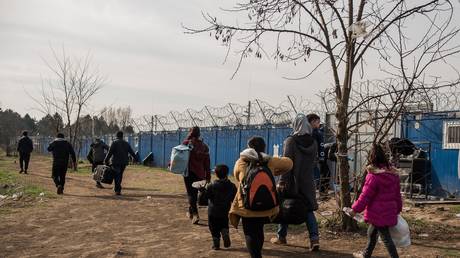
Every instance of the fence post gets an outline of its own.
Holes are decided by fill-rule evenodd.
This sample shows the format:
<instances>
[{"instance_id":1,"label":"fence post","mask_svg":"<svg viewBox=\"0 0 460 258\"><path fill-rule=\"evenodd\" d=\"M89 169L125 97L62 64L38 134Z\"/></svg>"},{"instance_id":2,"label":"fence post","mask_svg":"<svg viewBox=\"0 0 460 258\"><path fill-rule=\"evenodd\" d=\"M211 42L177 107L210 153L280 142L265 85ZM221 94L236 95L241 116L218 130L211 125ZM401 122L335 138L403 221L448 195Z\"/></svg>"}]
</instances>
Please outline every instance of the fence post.
<instances>
[{"instance_id":1,"label":"fence post","mask_svg":"<svg viewBox=\"0 0 460 258\"><path fill-rule=\"evenodd\" d=\"M217 159L218 143L218 127L216 127L214 128L215 132L215 144L214 159L214 165L217 165Z\"/></svg>"},{"instance_id":2,"label":"fence post","mask_svg":"<svg viewBox=\"0 0 460 258\"><path fill-rule=\"evenodd\" d=\"M266 132L267 144L266 143L267 147L267 154L269 154L269 155L271 147L270 146L271 141L270 140L270 128L267 124Z\"/></svg>"},{"instance_id":3,"label":"fence post","mask_svg":"<svg viewBox=\"0 0 460 258\"><path fill-rule=\"evenodd\" d=\"M166 160L166 140L165 138L166 132L162 132L163 136L163 168L166 168L167 167Z\"/></svg>"}]
</instances>

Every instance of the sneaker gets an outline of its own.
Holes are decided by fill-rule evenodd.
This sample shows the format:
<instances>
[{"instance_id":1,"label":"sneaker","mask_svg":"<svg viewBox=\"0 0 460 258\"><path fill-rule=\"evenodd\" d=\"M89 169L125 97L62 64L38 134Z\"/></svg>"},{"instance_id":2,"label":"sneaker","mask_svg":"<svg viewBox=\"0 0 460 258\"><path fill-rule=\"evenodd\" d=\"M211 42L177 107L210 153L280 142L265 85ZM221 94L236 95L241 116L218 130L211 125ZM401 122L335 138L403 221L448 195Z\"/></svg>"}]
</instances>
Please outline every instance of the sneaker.
<instances>
[{"instance_id":1,"label":"sneaker","mask_svg":"<svg viewBox=\"0 0 460 258\"><path fill-rule=\"evenodd\" d=\"M22 168L19 172L19 174L23 173L23 172Z\"/></svg>"},{"instance_id":2,"label":"sneaker","mask_svg":"<svg viewBox=\"0 0 460 258\"><path fill-rule=\"evenodd\" d=\"M270 241L272 244L281 245L286 245L287 243L287 242L286 238L281 238L275 237L270 240Z\"/></svg>"},{"instance_id":3,"label":"sneaker","mask_svg":"<svg viewBox=\"0 0 460 258\"><path fill-rule=\"evenodd\" d=\"M192 224L196 224L195 225L199 223L199 216L197 215L193 215L192 222Z\"/></svg>"},{"instance_id":4,"label":"sneaker","mask_svg":"<svg viewBox=\"0 0 460 258\"><path fill-rule=\"evenodd\" d=\"M119 191L114 193L116 194L115 195L119 196L120 194L121 196L121 192Z\"/></svg>"},{"instance_id":5,"label":"sneaker","mask_svg":"<svg viewBox=\"0 0 460 258\"><path fill-rule=\"evenodd\" d=\"M319 244L319 240L310 240L310 251L315 252L319 251L320 246Z\"/></svg>"},{"instance_id":6,"label":"sneaker","mask_svg":"<svg viewBox=\"0 0 460 258\"><path fill-rule=\"evenodd\" d=\"M97 182L96 185L97 188L104 189L104 187L100 184L102 183Z\"/></svg>"},{"instance_id":7,"label":"sneaker","mask_svg":"<svg viewBox=\"0 0 460 258\"><path fill-rule=\"evenodd\" d=\"M354 252L353 255L354 258L364 258L364 255L362 251L357 251L359 252Z\"/></svg>"},{"instance_id":8,"label":"sneaker","mask_svg":"<svg viewBox=\"0 0 460 258\"><path fill-rule=\"evenodd\" d=\"M24 174L28 174L27 169L26 171L25 169Z\"/></svg>"}]
</instances>

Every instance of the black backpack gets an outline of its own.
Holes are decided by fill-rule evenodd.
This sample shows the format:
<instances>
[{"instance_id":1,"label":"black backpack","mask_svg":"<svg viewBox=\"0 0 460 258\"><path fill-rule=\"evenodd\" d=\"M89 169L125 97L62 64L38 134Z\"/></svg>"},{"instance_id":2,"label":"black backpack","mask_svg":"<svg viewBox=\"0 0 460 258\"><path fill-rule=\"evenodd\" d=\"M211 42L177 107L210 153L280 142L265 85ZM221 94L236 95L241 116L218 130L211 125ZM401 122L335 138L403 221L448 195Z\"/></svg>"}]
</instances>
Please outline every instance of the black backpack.
<instances>
[{"instance_id":1,"label":"black backpack","mask_svg":"<svg viewBox=\"0 0 460 258\"><path fill-rule=\"evenodd\" d=\"M277 194L275 181L272 173L268 167L267 162L259 161L249 162L247 169L247 172L240 185L240 190L242 197L243 202L246 209L254 211L262 211L269 210L279 205L279 199Z\"/></svg>"}]
</instances>

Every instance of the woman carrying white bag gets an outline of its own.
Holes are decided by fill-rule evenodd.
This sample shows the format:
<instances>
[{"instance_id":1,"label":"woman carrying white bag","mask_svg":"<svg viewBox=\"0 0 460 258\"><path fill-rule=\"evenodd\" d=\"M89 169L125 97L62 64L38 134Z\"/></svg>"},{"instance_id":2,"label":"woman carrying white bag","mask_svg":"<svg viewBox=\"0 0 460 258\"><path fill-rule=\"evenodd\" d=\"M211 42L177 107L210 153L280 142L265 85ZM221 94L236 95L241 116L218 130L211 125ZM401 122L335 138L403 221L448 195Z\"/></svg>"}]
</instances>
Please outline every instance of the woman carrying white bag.
<instances>
[{"instance_id":1,"label":"woman carrying white bag","mask_svg":"<svg viewBox=\"0 0 460 258\"><path fill-rule=\"evenodd\" d=\"M381 145L374 143L368 159L367 174L362 192L359 198L352 206L351 216L364 211L364 221L369 224L368 233L368 240L366 248L361 252L353 253L354 257L371 257L379 235L383 242L391 258L399 257L397 251L395 244L396 240L400 243L400 239L407 238L408 229L407 225L401 216L400 224L398 224L398 216L402 209L402 201L400 191L400 181L396 168L392 167L389 162ZM399 239L394 239L389 231L394 231L395 235L400 235ZM404 222L407 229L404 229Z\"/></svg>"}]
</instances>

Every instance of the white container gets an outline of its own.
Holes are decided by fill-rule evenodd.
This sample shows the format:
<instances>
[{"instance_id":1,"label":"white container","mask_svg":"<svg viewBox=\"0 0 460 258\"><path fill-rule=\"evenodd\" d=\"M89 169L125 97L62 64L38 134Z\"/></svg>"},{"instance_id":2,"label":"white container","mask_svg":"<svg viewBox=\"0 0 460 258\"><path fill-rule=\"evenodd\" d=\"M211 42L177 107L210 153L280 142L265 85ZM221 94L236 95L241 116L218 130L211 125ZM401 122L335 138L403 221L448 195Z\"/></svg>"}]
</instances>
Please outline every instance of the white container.
<instances>
[{"instance_id":1,"label":"white container","mask_svg":"<svg viewBox=\"0 0 460 258\"><path fill-rule=\"evenodd\" d=\"M359 222L364 222L364 218L362 214L358 213L354 213L356 214L353 216L353 220L354 219ZM351 217L351 212L353 211L352 208L348 207L344 207L343 210L345 213L346 214Z\"/></svg>"},{"instance_id":2,"label":"white container","mask_svg":"<svg viewBox=\"0 0 460 258\"><path fill-rule=\"evenodd\" d=\"M278 144L274 144L273 147L273 157L279 157L279 146Z\"/></svg>"}]
</instances>

